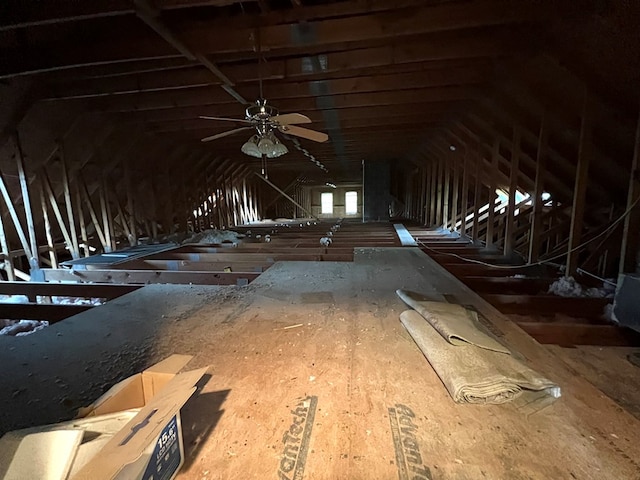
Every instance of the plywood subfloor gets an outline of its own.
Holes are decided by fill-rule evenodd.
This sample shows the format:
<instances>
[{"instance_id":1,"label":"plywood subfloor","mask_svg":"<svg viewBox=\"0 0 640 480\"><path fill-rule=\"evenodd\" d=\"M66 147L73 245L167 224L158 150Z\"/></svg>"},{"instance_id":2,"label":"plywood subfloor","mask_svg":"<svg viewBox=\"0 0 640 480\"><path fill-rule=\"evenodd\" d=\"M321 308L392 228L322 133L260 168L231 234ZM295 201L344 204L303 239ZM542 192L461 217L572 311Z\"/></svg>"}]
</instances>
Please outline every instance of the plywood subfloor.
<instances>
[{"instance_id":1,"label":"plywood subfloor","mask_svg":"<svg viewBox=\"0 0 640 480\"><path fill-rule=\"evenodd\" d=\"M189 458L180 479L275 478L344 479L431 478L435 479L640 478L640 422L565 365L561 357L539 345L416 248L358 249L354 263L306 262L277 263L249 287L150 286L24 339L13 339L13 355L5 354L10 341L1 340L0 360L9 362L15 372L0 374L5 386L0 399L8 406L0 419L4 428L67 417L77 404L87 403L112 381L174 352L196 355L188 367L211 366L210 375L199 396L182 412ZM396 288L411 289L437 298L449 294L462 303L474 305L492 324L492 329L544 374L561 385L564 397L530 417L513 406L461 406L453 403L441 383L397 318L405 307L395 295ZM38 400L40 411L24 410L27 402Z\"/></svg>"}]
</instances>

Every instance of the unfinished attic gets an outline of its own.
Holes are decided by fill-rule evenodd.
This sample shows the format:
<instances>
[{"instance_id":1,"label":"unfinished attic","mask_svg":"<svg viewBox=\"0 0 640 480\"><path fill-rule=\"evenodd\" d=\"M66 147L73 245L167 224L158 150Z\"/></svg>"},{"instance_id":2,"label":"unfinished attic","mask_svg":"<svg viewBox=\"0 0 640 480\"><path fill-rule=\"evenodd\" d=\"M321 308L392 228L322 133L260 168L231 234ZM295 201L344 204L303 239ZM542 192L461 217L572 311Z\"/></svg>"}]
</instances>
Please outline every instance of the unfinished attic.
<instances>
[{"instance_id":1,"label":"unfinished attic","mask_svg":"<svg viewBox=\"0 0 640 480\"><path fill-rule=\"evenodd\" d=\"M640 3L617 0L96 0L80 2L4 0L0 6L0 405L0 479L100 479L174 478L185 479L640 479L640 100Z\"/></svg>"}]
</instances>

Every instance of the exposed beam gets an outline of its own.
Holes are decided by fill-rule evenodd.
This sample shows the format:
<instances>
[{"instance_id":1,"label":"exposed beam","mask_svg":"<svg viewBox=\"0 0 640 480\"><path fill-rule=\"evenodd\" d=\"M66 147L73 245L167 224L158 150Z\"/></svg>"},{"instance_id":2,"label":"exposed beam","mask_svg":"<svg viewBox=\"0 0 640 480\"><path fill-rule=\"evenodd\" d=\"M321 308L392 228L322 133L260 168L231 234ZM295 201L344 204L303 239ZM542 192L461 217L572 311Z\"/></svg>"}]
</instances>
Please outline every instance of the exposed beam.
<instances>
[{"instance_id":1,"label":"exposed beam","mask_svg":"<svg viewBox=\"0 0 640 480\"><path fill-rule=\"evenodd\" d=\"M549 14L544 7L529 4L515 8L506 1L484 1L468 3L447 3L420 8L406 10L402 16L394 15L392 23L385 13L375 13L348 18L336 18L310 22L303 28L314 33L314 45L326 47L333 45L344 50L344 44L373 39L385 39L418 34L424 34L482 27L491 27L535 20ZM70 48L63 48L54 41L47 44L36 44L25 52L25 48L5 51L6 62L0 68L0 75L6 75L51 70L103 63L114 63L149 58L165 58L175 56L173 48L164 44L162 39L151 36L140 31L131 32L123 30L130 23L122 23L123 28L116 37L111 34L93 42L79 43ZM231 22L218 28L201 27L198 23L180 25L175 34L191 52L197 51L204 55L241 52L253 52L254 48L251 29L238 27ZM264 51L274 54L278 51L299 47L296 35L292 35L292 26L287 24L263 26L261 30L262 46ZM403 49L412 49L406 44Z\"/></svg>"},{"instance_id":2,"label":"exposed beam","mask_svg":"<svg viewBox=\"0 0 640 480\"><path fill-rule=\"evenodd\" d=\"M202 64L206 69L222 82L222 89L242 104L248 103L232 88L234 84L212 61L196 50L192 49L186 45L167 26L160 17L161 12L146 0L134 0L137 16L173 47L189 60L196 60Z\"/></svg>"},{"instance_id":3,"label":"exposed beam","mask_svg":"<svg viewBox=\"0 0 640 480\"><path fill-rule=\"evenodd\" d=\"M48 93L41 100L64 100L83 99L113 95L139 95L143 93L164 92L187 90L200 94L208 95L211 100L218 98L225 102L228 97L210 88L221 83L212 81L210 72L202 68L191 67L187 68L143 74L71 81L67 80L50 84ZM429 63L412 63L405 65L407 72L389 71L380 72L378 68L357 69L355 65L349 65L340 70L343 77L323 80L323 87L333 94L414 88L418 87L472 84L481 82L488 74L487 66L470 65L450 66L443 64L441 68L437 68L437 64L430 68ZM312 96L310 88L317 80L303 76L296 77L294 71L286 73L293 79L284 78L277 81L264 81L264 90L270 99ZM253 97L258 93L254 83L258 78L243 78L244 83L237 87ZM353 59L357 60L357 52L353 52ZM399 65L397 70L401 70L403 66Z\"/></svg>"}]
</instances>

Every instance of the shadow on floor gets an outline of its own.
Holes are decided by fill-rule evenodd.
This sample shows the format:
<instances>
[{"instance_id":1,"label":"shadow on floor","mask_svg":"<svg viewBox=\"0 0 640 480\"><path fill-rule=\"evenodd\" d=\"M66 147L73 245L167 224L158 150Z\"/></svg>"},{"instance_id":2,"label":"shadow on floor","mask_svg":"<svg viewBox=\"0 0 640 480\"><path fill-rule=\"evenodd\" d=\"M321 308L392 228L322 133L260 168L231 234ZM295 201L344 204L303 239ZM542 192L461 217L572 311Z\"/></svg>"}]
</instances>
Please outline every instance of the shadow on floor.
<instances>
[{"instance_id":1,"label":"shadow on floor","mask_svg":"<svg viewBox=\"0 0 640 480\"><path fill-rule=\"evenodd\" d=\"M185 455L184 470L190 468L200 451L222 416L224 412L221 408L228 395L231 390L224 390L213 392L202 393L198 394L211 379L211 375L206 374L197 385L198 390L194 395L181 410L181 418Z\"/></svg>"}]
</instances>

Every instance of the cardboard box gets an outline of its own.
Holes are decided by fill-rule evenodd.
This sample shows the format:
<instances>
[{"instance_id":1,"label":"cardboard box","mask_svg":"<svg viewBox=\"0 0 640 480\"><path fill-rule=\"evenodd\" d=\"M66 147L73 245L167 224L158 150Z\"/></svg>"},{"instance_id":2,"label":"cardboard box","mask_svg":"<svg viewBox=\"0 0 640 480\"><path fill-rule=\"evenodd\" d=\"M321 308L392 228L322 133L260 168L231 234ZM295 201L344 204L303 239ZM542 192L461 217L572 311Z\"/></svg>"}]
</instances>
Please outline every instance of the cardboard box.
<instances>
[{"instance_id":1,"label":"cardboard box","mask_svg":"<svg viewBox=\"0 0 640 480\"><path fill-rule=\"evenodd\" d=\"M91 405L80 410L78 418L68 422L11 432L0 439L0 477L4 480L22 480L28 478L48 480L172 480L184 462L184 454L179 411L196 390L196 385L205 373L207 368L177 374L192 357L181 355L174 355L142 372L129 377L115 385Z\"/></svg>"}]
</instances>

